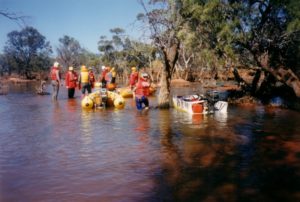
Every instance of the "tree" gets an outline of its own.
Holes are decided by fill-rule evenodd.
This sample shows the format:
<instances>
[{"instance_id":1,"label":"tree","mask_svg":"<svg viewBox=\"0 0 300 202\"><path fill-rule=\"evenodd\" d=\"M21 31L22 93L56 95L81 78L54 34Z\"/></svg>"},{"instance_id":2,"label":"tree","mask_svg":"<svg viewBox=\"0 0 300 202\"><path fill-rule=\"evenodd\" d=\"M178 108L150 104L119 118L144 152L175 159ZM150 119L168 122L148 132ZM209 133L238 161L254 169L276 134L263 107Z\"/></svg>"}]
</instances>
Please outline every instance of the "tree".
<instances>
[{"instance_id":1,"label":"tree","mask_svg":"<svg viewBox=\"0 0 300 202\"><path fill-rule=\"evenodd\" d=\"M67 70L67 69L69 66L73 66L77 67L85 63L85 59L84 54L86 51L81 47L79 42L75 39L72 37L66 35L61 38L59 38L60 45L59 46L57 49L57 59L63 67Z\"/></svg>"},{"instance_id":2,"label":"tree","mask_svg":"<svg viewBox=\"0 0 300 202\"><path fill-rule=\"evenodd\" d=\"M140 14L136 17L146 24L147 24L150 30L150 37L155 45L160 51L164 62L164 66L161 79L161 86L158 97L158 106L161 108L168 108L170 100L170 84L175 67L178 58L180 43L180 41L177 35L180 29L183 22L179 13L181 6L181 0L165 0L149 1L149 4L154 6L153 10L148 10L144 2L141 0L140 3L143 7L145 12L144 14Z\"/></svg>"},{"instance_id":3,"label":"tree","mask_svg":"<svg viewBox=\"0 0 300 202\"><path fill-rule=\"evenodd\" d=\"M24 76L28 79L33 77L32 73L41 70L45 70L49 68L50 64L50 54L53 53L49 42L47 42L45 37L38 32L37 30L32 27L26 27L20 31L13 31L7 34L8 40L4 48L4 52L6 59L7 65L11 71L15 71L19 74Z\"/></svg>"},{"instance_id":4,"label":"tree","mask_svg":"<svg viewBox=\"0 0 300 202\"><path fill-rule=\"evenodd\" d=\"M194 41L202 45L200 52L210 53L211 57L204 59L214 58L212 65L218 65L234 63L237 65L239 63L253 69L256 73L252 81L246 85L245 91L249 91L253 96L264 96L270 92L275 86L275 82L279 81L293 89L294 93L299 97L300 95L299 70L299 41L300 13L299 11L300 5L299 1L295 0L277 1L279 0L264 0L258 1L246 0L240 1L236 0L226 1L197 1L183 0L183 9L181 14L184 19L189 22L190 29L195 32L198 39ZM264 79L263 85L257 85L261 79Z\"/></svg>"}]
</instances>

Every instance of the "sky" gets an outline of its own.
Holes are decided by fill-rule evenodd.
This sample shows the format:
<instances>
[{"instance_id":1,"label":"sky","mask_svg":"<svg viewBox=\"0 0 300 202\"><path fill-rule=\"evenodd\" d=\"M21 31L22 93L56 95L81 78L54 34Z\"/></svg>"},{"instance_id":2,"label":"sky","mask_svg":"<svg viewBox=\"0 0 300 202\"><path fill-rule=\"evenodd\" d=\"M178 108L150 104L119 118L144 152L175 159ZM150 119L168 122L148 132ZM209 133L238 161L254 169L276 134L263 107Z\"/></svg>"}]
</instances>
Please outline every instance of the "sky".
<instances>
[{"instance_id":1,"label":"sky","mask_svg":"<svg viewBox=\"0 0 300 202\"><path fill-rule=\"evenodd\" d=\"M26 20L26 25L33 27L50 42L54 53L59 44L59 38L61 38L65 35L75 38L80 44L84 48L94 53L98 53L97 44L101 36L106 36L110 38L110 29L118 27L124 29L131 39L138 39L141 35L137 28L136 18L137 14L143 12L143 8L138 2L138 0L0 0L0 10L25 16L30 16ZM13 21L0 15L0 52L3 52L8 33L15 30L20 31L23 27Z\"/></svg>"}]
</instances>

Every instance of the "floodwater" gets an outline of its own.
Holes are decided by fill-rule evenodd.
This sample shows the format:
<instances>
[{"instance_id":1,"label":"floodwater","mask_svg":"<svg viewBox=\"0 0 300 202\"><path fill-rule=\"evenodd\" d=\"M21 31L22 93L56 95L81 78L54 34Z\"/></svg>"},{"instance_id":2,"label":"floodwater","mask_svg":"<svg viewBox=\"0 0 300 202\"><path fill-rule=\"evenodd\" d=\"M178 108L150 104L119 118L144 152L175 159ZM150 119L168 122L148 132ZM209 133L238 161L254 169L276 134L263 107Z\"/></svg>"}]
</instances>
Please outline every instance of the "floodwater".
<instances>
[{"instance_id":1,"label":"floodwater","mask_svg":"<svg viewBox=\"0 0 300 202\"><path fill-rule=\"evenodd\" d=\"M191 116L173 109L163 110L152 108L146 113L138 113L131 99L126 99L126 107L122 110L111 109L91 111L82 110L80 104L80 93L76 91L76 99L68 100L66 90L62 86L58 102L53 102L50 95L36 96L29 85L15 88L10 94L0 97L0 202L17 201L123 201L240 201L300 201L300 113L291 110L259 107L241 107L229 106L227 114L220 114ZM154 106L157 98L151 97L150 104ZM47 90L51 92L50 85ZM184 92L183 88L178 91Z\"/></svg>"}]
</instances>

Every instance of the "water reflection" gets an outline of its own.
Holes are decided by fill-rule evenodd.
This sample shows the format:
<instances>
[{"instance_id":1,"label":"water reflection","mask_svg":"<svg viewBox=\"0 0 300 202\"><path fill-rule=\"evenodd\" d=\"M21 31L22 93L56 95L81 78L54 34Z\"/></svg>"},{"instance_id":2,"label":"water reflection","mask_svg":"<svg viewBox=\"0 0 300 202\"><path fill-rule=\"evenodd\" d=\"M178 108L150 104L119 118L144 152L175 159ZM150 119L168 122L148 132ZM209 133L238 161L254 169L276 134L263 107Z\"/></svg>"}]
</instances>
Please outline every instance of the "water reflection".
<instances>
[{"instance_id":1,"label":"water reflection","mask_svg":"<svg viewBox=\"0 0 300 202\"><path fill-rule=\"evenodd\" d=\"M91 122L92 116L89 114L93 112L92 111L82 110L81 115L81 124L79 126L80 133L82 136L82 141L84 144L85 145L89 145L91 143L92 139L92 120Z\"/></svg>"},{"instance_id":2,"label":"water reflection","mask_svg":"<svg viewBox=\"0 0 300 202\"><path fill-rule=\"evenodd\" d=\"M223 127L226 127L227 123L228 114L226 113L215 112L214 115L215 120L218 121L219 125Z\"/></svg>"}]
</instances>

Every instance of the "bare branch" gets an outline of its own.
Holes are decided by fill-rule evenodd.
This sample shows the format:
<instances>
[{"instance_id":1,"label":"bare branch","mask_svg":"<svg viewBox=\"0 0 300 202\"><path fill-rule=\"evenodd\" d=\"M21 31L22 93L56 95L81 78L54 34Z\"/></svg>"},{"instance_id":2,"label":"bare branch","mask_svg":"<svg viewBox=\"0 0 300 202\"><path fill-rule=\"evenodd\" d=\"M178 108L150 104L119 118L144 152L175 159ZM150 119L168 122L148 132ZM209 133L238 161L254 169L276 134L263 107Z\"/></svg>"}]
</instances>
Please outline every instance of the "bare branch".
<instances>
[{"instance_id":1,"label":"bare branch","mask_svg":"<svg viewBox=\"0 0 300 202\"><path fill-rule=\"evenodd\" d=\"M9 12L4 10L0 10L0 15L2 15L2 16L14 21L19 25L22 26L20 25L25 25L26 23L26 19L31 17L29 16L19 15L15 13Z\"/></svg>"}]
</instances>

